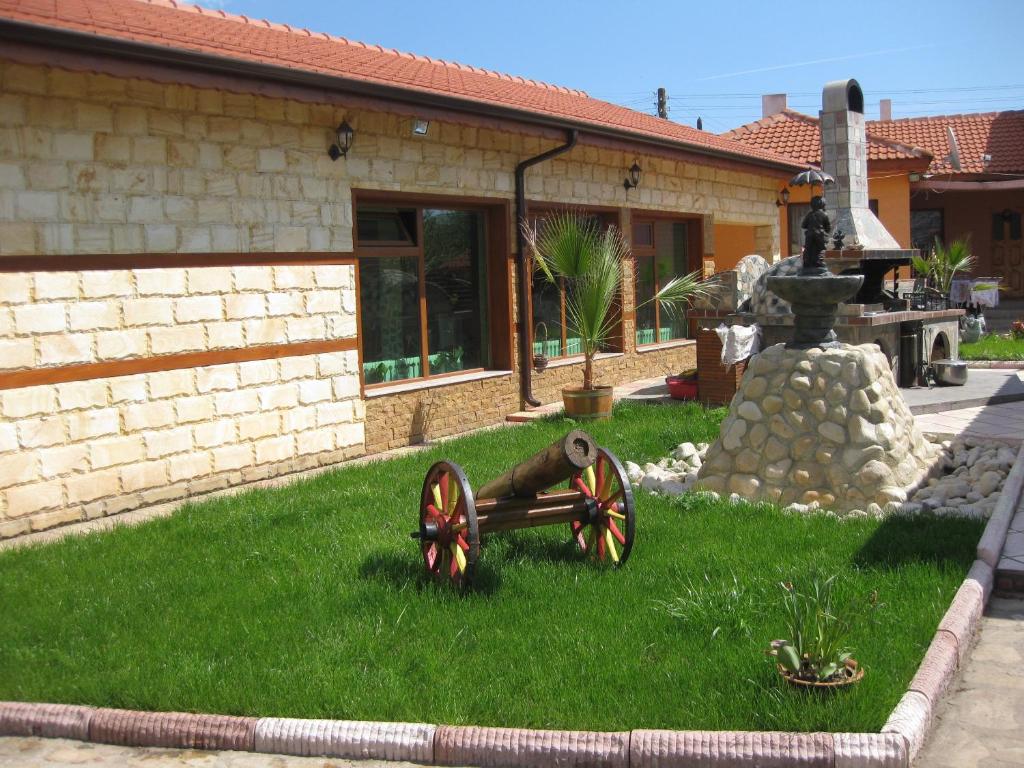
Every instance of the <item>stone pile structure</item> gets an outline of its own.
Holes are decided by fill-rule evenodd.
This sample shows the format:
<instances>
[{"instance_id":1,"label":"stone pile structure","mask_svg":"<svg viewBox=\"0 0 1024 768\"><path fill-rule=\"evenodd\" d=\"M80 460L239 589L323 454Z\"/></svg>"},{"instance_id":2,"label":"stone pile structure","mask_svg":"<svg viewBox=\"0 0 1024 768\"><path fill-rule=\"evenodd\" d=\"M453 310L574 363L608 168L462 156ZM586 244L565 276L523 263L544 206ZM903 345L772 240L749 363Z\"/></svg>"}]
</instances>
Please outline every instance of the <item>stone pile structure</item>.
<instances>
[{"instance_id":1,"label":"stone pile structure","mask_svg":"<svg viewBox=\"0 0 1024 768\"><path fill-rule=\"evenodd\" d=\"M830 349L787 349L781 344L770 347L752 359L715 443L709 449L698 474L697 486L726 495L734 493L749 501L771 501L782 505L818 503L823 507L839 512L904 501L942 467L938 450L916 428L912 414L900 394L884 354L874 345L851 346L843 344Z\"/></svg>"}]
</instances>

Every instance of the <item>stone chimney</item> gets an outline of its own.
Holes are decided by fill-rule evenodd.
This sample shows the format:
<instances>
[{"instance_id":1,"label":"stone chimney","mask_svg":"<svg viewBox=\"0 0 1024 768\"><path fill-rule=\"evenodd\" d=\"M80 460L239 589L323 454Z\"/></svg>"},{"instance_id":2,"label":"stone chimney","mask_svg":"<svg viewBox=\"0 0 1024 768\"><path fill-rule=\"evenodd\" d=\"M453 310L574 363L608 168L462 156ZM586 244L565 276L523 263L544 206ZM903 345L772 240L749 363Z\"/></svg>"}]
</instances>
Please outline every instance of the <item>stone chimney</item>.
<instances>
[{"instance_id":1,"label":"stone chimney","mask_svg":"<svg viewBox=\"0 0 1024 768\"><path fill-rule=\"evenodd\" d=\"M784 111L787 107L787 96L784 92L780 94L770 94L762 95L762 119Z\"/></svg>"},{"instance_id":2,"label":"stone chimney","mask_svg":"<svg viewBox=\"0 0 1024 768\"><path fill-rule=\"evenodd\" d=\"M865 249L900 249L899 245L868 207L867 156L863 92L855 79L829 82L824 88L820 116L822 159L822 169L835 178L836 184L826 188L825 197L834 232L840 228L845 236L845 247L861 247Z\"/></svg>"},{"instance_id":3,"label":"stone chimney","mask_svg":"<svg viewBox=\"0 0 1024 768\"><path fill-rule=\"evenodd\" d=\"M892 121L892 99L882 99L879 103L879 117L880 121Z\"/></svg>"}]
</instances>

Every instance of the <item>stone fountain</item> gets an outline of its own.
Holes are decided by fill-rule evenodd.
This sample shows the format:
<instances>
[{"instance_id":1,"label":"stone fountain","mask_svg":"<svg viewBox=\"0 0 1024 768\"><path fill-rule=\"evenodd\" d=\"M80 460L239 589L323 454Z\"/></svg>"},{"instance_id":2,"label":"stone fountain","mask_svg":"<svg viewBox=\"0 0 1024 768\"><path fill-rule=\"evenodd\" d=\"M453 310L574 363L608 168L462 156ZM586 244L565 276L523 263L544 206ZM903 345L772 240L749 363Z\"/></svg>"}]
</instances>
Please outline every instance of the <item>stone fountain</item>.
<instances>
[{"instance_id":1,"label":"stone fountain","mask_svg":"<svg viewBox=\"0 0 1024 768\"><path fill-rule=\"evenodd\" d=\"M716 442L709 448L698 476L698 486L720 493L739 495L749 501L770 501L784 505L817 502L820 506L840 512L877 506L878 513L890 502L902 502L938 468L936 450L921 434L898 388L885 354L874 344L855 346L838 342L834 329L839 304L855 295L864 281L864 275L832 275L822 260L832 229L822 196L813 197L811 212L804 218L805 239L802 268L797 275L767 277L767 288L790 303L795 317L791 341L769 347L750 361ZM790 182L828 185L832 177L819 171L807 171ZM833 233L837 249L842 247L843 233Z\"/></svg>"}]
</instances>

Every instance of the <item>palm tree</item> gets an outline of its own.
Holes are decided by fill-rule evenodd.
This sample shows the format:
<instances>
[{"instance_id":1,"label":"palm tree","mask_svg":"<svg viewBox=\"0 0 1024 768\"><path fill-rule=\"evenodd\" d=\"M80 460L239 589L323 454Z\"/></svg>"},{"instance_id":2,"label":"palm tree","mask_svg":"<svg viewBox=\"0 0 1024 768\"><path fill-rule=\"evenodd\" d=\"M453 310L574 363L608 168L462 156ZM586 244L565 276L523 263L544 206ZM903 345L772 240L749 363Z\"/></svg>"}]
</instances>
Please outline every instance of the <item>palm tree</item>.
<instances>
[{"instance_id":1,"label":"palm tree","mask_svg":"<svg viewBox=\"0 0 1024 768\"><path fill-rule=\"evenodd\" d=\"M524 223L523 229L526 240L537 266L552 284L558 285L559 280L565 280L567 325L580 339L585 360L583 390L594 390L593 359L609 336L614 324L611 309L620 292L623 276L623 262L630 255L629 247L618 228L610 227L603 231L595 219L579 212L569 211L556 213L535 229ZM698 271L671 280L650 301L656 301L669 314L681 312L688 302L703 292Z\"/></svg>"}]
</instances>

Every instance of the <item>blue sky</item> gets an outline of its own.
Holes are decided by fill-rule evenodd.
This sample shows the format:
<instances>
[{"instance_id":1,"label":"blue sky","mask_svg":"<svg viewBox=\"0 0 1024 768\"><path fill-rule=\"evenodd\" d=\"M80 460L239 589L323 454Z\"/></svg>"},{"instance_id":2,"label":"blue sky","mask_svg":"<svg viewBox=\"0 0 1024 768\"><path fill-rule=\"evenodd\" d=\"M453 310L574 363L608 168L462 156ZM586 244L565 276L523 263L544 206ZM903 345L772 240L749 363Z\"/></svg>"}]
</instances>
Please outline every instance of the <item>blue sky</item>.
<instances>
[{"instance_id":1,"label":"blue sky","mask_svg":"<svg viewBox=\"0 0 1024 768\"><path fill-rule=\"evenodd\" d=\"M354 2L315 0L201 0L198 4L340 35L353 39L583 89L590 95L653 113L656 87L667 87L671 119L692 125L700 114L706 130L723 131L760 117L760 94L779 92L789 93L789 106L816 115L823 83L855 76L865 91L868 118L877 117L879 98L892 98L894 117L1024 108L1024 0L861 0L854 2L815 2L734 0L730 2L566 0L541 2L534 0L378 0Z\"/></svg>"}]
</instances>

